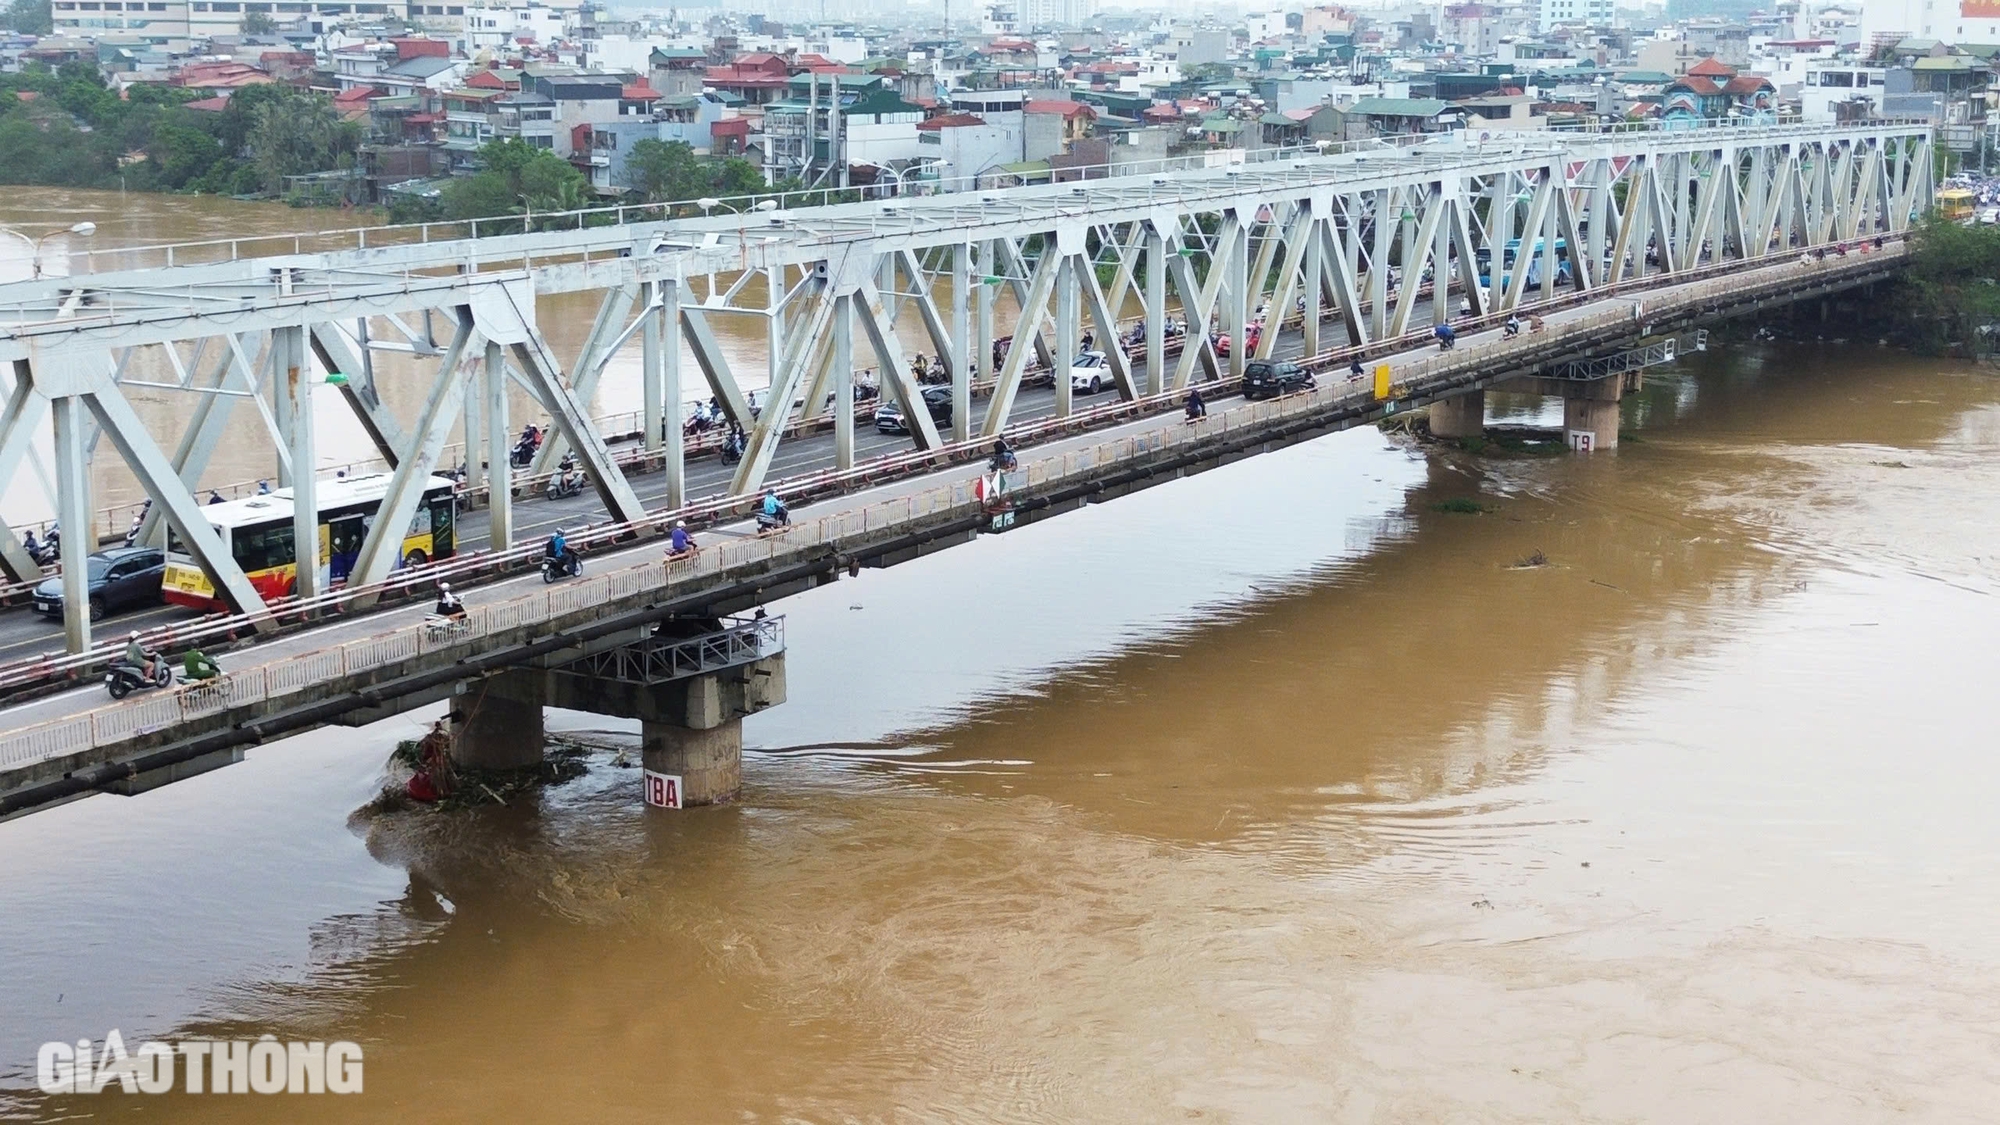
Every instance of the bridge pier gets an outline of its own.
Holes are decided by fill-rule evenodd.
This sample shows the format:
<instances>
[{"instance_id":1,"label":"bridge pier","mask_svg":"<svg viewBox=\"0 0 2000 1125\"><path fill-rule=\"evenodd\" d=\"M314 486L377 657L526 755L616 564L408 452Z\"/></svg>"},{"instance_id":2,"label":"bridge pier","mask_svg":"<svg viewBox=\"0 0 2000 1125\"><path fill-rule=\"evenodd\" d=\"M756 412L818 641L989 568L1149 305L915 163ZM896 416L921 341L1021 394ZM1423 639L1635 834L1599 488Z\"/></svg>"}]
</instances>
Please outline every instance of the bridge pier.
<instances>
[{"instance_id":1,"label":"bridge pier","mask_svg":"<svg viewBox=\"0 0 2000 1125\"><path fill-rule=\"evenodd\" d=\"M518 668L464 683L453 704L459 718L452 756L458 765L481 769L523 769L541 764L544 748L544 706L639 720L649 803L670 795L669 808L731 803L741 793L743 717L786 701L785 661L780 617L729 621L706 619L608 638L609 644L586 654L563 653L541 667Z\"/></svg>"},{"instance_id":2,"label":"bridge pier","mask_svg":"<svg viewBox=\"0 0 2000 1125\"><path fill-rule=\"evenodd\" d=\"M662 722L642 721L642 760L645 771L679 778L679 800L682 807L731 803L740 793L742 781L742 722L739 717L708 729L695 729Z\"/></svg>"},{"instance_id":3,"label":"bridge pier","mask_svg":"<svg viewBox=\"0 0 2000 1125\"><path fill-rule=\"evenodd\" d=\"M730 803L741 793L742 717L784 702L786 697L785 660L782 651L760 656L754 651L738 650L738 661L713 671L696 671L704 644L712 657L728 655L703 638L654 637L586 670L555 670L548 675L550 705L641 721L643 767L649 772L672 777L679 807Z\"/></svg>"},{"instance_id":4,"label":"bridge pier","mask_svg":"<svg viewBox=\"0 0 2000 1125\"><path fill-rule=\"evenodd\" d=\"M1625 379L1613 377L1573 383L1564 387L1564 428L1570 449L1581 452L1606 451L1617 447L1620 419L1620 405Z\"/></svg>"},{"instance_id":5,"label":"bridge pier","mask_svg":"<svg viewBox=\"0 0 2000 1125\"><path fill-rule=\"evenodd\" d=\"M456 764L470 768L500 770L522 769L539 765L543 760L545 737L543 715L544 694L539 674L512 670L486 679L468 681L454 703L454 710L463 716L454 733L452 757Z\"/></svg>"},{"instance_id":6,"label":"bridge pier","mask_svg":"<svg viewBox=\"0 0 2000 1125\"><path fill-rule=\"evenodd\" d=\"M1462 394L1438 400L1429 406L1429 423L1432 436L1440 438L1461 438L1482 436L1484 431L1485 392L1482 388Z\"/></svg>"}]
</instances>

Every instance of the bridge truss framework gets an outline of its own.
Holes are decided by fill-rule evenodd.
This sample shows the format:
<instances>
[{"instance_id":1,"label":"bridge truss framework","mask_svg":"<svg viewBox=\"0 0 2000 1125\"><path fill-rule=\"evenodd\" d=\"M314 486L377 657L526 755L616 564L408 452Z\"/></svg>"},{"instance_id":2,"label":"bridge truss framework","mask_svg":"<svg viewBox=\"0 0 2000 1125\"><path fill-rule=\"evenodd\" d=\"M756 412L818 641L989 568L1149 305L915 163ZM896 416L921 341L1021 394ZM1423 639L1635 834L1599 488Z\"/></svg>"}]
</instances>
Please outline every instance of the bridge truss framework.
<instances>
[{"instance_id":1,"label":"bridge truss framework","mask_svg":"<svg viewBox=\"0 0 2000 1125\"><path fill-rule=\"evenodd\" d=\"M755 412L712 327L717 317L761 318L768 340L766 404L802 402L808 419L831 412L837 468L853 467L857 349L873 355L885 398L901 404L918 447L993 437L1007 429L1031 356L1054 370L1055 412L1073 409L1065 366L1089 330L1126 399L1242 372L1246 360L1271 356L1279 332L1219 356L1206 326L1240 341L1260 310L1300 311L1305 353L1320 353L1330 331L1359 346L1464 312L1503 311L1567 282L1582 290L1903 230L1931 204L1933 168L1928 125L1876 123L1523 136L1473 145L1456 138L1158 176L480 238L90 274L0 286L0 355L12 368L0 421L0 481L12 482L42 435L52 450L69 650L90 647L84 556L90 548L90 462L105 437L153 503L141 534L158 543L165 520L235 609L256 618L266 604L201 514L195 492L239 401L254 406L294 505L294 542L318 542L314 473L313 397L338 392L392 472L388 490L348 580L358 587L386 577L451 431L464 427L469 472L505 465L512 432L507 387L519 384L554 423L534 471L574 449L614 521L639 521L648 513L585 411L609 360L636 338L641 354L643 444L667 478L667 509L687 502L680 414L692 380L680 369L684 342L708 391L750 436L731 491L758 490L785 435L786 409ZM951 431L934 427L894 326L910 304L951 378ZM598 293L598 310L577 354L565 366L536 324L537 295ZM199 394L181 434L164 444L142 422L124 390L162 386ZM374 361L392 351L415 363L423 400L409 420L384 407ZM0 521L0 565L20 580L39 573L15 532ZM492 488L488 515L494 549L514 540L510 488ZM1019 309L1015 345L994 364L995 306L1004 292ZM971 431L973 382L990 380L991 402L977 436ZM1119 313L1138 302L1143 346L1122 345ZM1176 310L1190 330L1171 357L1164 324ZM296 595L320 594L317 568L301 567ZM138 370L170 370L169 382L142 382ZM763 275L762 301L747 299L752 276Z\"/></svg>"}]
</instances>

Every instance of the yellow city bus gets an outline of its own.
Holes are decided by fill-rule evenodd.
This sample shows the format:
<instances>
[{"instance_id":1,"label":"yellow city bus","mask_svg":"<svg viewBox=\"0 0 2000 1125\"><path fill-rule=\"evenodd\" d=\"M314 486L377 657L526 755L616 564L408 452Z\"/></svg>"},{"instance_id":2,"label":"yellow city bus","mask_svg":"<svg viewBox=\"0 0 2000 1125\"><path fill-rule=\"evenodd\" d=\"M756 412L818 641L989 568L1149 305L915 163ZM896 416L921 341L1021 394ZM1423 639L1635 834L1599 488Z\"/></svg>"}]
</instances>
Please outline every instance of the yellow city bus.
<instances>
[{"instance_id":1,"label":"yellow city bus","mask_svg":"<svg viewBox=\"0 0 2000 1125\"><path fill-rule=\"evenodd\" d=\"M1975 196L1971 191L1959 188L1945 188L1936 194L1936 206L1938 214L1946 220L1963 223L1971 223L1975 215Z\"/></svg>"},{"instance_id":2,"label":"yellow city bus","mask_svg":"<svg viewBox=\"0 0 2000 1125\"><path fill-rule=\"evenodd\" d=\"M203 507L202 512L260 595L268 601L295 594L297 559L290 488ZM316 490L319 509L318 559L322 589L346 581L388 488L388 473L319 483ZM454 481L432 475L399 549L399 566L410 566L450 557L455 553ZM166 602L207 610L223 610L228 608L178 535L170 532L162 588Z\"/></svg>"}]
</instances>

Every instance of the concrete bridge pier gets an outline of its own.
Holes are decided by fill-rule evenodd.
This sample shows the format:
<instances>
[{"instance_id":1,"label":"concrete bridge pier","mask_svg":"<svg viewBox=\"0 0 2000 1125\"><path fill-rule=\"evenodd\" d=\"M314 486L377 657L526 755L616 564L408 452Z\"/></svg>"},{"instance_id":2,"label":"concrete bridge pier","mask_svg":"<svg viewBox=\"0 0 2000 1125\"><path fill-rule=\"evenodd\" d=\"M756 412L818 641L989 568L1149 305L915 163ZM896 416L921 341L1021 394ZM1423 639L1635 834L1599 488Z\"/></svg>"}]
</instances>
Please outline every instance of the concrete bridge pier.
<instances>
[{"instance_id":1,"label":"concrete bridge pier","mask_svg":"<svg viewBox=\"0 0 2000 1125\"><path fill-rule=\"evenodd\" d=\"M1485 393L1484 389L1476 389L1469 392L1436 401L1429 407L1429 423L1432 436L1440 438L1461 438L1482 436L1484 431Z\"/></svg>"},{"instance_id":2,"label":"concrete bridge pier","mask_svg":"<svg viewBox=\"0 0 2000 1125\"><path fill-rule=\"evenodd\" d=\"M516 668L462 684L452 703L459 718L453 754L458 765L483 769L518 769L536 766L543 760L545 706L639 720L647 801L673 808L731 803L742 786L743 717L786 701L786 685L782 617L757 618L676 620L601 639L601 643L554 654L541 666Z\"/></svg>"},{"instance_id":3,"label":"concrete bridge pier","mask_svg":"<svg viewBox=\"0 0 2000 1125\"><path fill-rule=\"evenodd\" d=\"M1614 449L1617 445L1624 378L1615 377L1573 383L1564 388L1564 425L1567 441L1571 449L1580 452L1594 452Z\"/></svg>"},{"instance_id":4,"label":"concrete bridge pier","mask_svg":"<svg viewBox=\"0 0 2000 1125\"><path fill-rule=\"evenodd\" d=\"M680 807L730 803L740 794L742 779L743 717L785 701L785 657L781 652L715 671L651 681L556 673L552 676L553 702L559 706L640 720L644 769L674 778Z\"/></svg>"},{"instance_id":5,"label":"concrete bridge pier","mask_svg":"<svg viewBox=\"0 0 2000 1125\"><path fill-rule=\"evenodd\" d=\"M452 756L456 765L478 769L511 770L540 765L544 754L543 690L539 673L512 670L486 679L468 681L453 702L453 710L463 716L456 725Z\"/></svg>"},{"instance_id":6,"label":"concrete bridge pier","mask_svg":"<svg viewBox=\"0 0 2000 1125\"><path fill-rule=\"evenodd\" d=\"M742 722L739 717L707 729L693 729L669 723L642 721L642 763L645 771L679 778L679 800L683 807L731 803L740 793L742 782Z\"/></svg>"}]
</instances>

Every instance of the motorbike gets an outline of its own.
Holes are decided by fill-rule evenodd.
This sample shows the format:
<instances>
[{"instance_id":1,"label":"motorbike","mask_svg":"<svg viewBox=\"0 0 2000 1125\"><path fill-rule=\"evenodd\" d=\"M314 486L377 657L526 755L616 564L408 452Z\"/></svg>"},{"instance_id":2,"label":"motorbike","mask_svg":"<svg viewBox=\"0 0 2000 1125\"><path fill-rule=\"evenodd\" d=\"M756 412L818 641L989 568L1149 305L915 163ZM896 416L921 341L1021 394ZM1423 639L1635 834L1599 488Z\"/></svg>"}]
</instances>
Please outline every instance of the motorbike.
<instances>
[{"instance_id":1,"label":"motorbike","mask_svg":"<svg viewBox=\"0 0 2000 1125\"><path fill-rule=\"evenodd\" d=\"M52 530L45 540L37 544L26 544L33 561L42 566L54 565L60 558L60 534Z\"/></svg>"},{"instance_id":2,"label":"motorbike","mask_svg":"<svg viewBox=\"0 0 2000 1125\"><path fill-rule=\"evenodd\" d=\"M123 660L113 661L108 667L106 677L107 690L113 699L123 699L133 691L168 687L173 681L173 673L169 664L156 653L147 653L154 666L154 675L149 679L145 674L143 666L134 665Z\"/></svg>"},{"instance_id":3,"label":"motorbike","mask_svg":"<svg viewBox=\"0 0 2000 1125\"><path fill-rule=\"evenodd\" d=\"M579 577L582 571L580 555L570 550L562 560L544 555L541 561L541 573L545 584L551 584L563 577Z\"/></svg>"},{"instance_id":4,"label":"motorbike","mask_svg":"<svg viewBox=\"0 0 2000 1125\"><path fill-rule=\"evenodd\" d=\"M788 509L780 508L778 512L774 514L759 511L756 517L757 528L760 532L773 530L780 527L787 527L791 523Z\"/></svg>"},{"instance_id":5,"label":"motorbike","mask_svg":"<svg viewBox=\"0 0 2000 1125\"><path fill-rule=\"evenodd\" d=\"M744 451L744 441L734 434L727 438L718 451L718 456L723 465L734 465L741 461Z\"/></svg>"},{"instance_id":6,"label":"motorbike","mask_svg":"<svg viewBox=\"0 0 2000 1125\"><path fill-rule=\"evenodd\" d=\"M587 474L573 470L569 472L559 474L548 481L545 490L548 499L553 500L579 495L583 490Z\"/></svg>"},{"instance_id":7,"label":"motorbike","mask_svg":"<svg viewBox=\"0 0 2000 1125\"><path fill-rule=\"evenodd\" d=\"M514 468L527 468L531 463L538 448L539 442L523 440L517 442L510 452L509 457L509 465Z\"/></svg>"},{"instance_id":8,"label":"motorbike","mask_svg":"<svg viewBox=\"0 0 2000 1125\"><path fill-rule=\"evenodd\" d=\"M1011 450L1001 454L996 454L988 460L988 472L997 472L1014 471L1018 466L1018 459Z\"/></svg>"}]
</instances>

